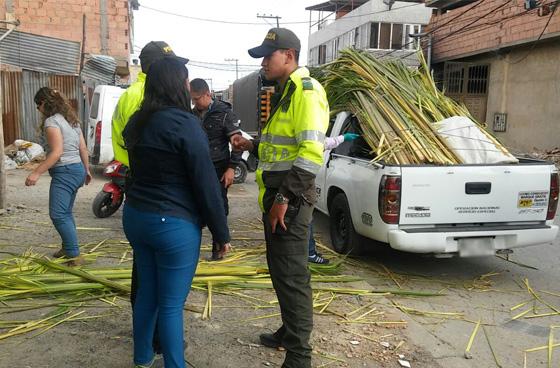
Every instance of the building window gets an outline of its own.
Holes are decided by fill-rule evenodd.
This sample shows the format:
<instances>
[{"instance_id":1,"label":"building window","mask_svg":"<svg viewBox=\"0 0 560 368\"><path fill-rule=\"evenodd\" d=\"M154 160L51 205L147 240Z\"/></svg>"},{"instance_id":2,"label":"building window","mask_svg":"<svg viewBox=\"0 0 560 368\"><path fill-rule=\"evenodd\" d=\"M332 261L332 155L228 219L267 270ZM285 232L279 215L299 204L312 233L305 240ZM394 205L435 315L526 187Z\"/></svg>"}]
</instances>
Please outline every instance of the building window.
<instances>
[{"instance_id":1,"label":"building window","mask_svg":"<svg viewBox=\"0 0 560 368\"><path fill-rule=\"evenodd\" d=\"M463 63L454 63L450 62L445 64L444 71L444 87L447 94L461 94L465 93L468 95L486 95L488 90L489 65L485 64L476 65Z\"/></svg>"},{"instance_id":2,"label":"building window","mask_svg":"<svg viewBox=\"0 0 560 368\"><path fill-rule=\"evenodd\" d=\"M391 24L389 23L381 23L380 30L379 45L379 49L390 49L391 43Z\"/></svg>"},{"instance_id":3,"label":"building window","mask_svg":"<svg viewBox=\"0 0 560 368\"><path fill-rule=\"evenodd\" d=\"M394 49L402 49L403 47L403 25L401 24L394 24L392 25L391 48Z\"/></svg>"},{"instance_id":4,"label":"building window","mask_svg":"<svg viewBox=\"0 0 560 368\"><path fill-rule=\"evenodd\" d=\"M373 49L377 49L379 45L379 23L371 23L370 28L370 36L369 47Z\"/></svg>"},{"instance_id":5,"label":"building window","mask_svg":"<svg viewBox=\"0 0 560 368\"><path fill-rule=\"evenodd\" d=\"M487 94L488 76L488 65L476 65L474 66L470 66L468 69L467 94Z\"/></svg>"},{"instance_id":6,"label":"building window","mask_svg":"<svg viewBox=\"0 0 560 368\"><path fill-rule=\"evenodd\" d=\"M403 48L411 50L418 49L420 48L420 38L417 37L415 38L410 37L410 34L417 34L421 33L421 27L422 26L418 25L407 24L405 27L405 33L404 37L405 41Z\"/></svg>"},{"instance_id":7,"label":"building window","mask_svg":"<svg viewBox=\"0 0 560 368\"><path fill-rule=\"evenodd\" d=\"M320 45L319 48L318 59L318 63L319 65L327 63L326 62L326 45Z\"/></svg>"},{"instance_id":8,"label":"building window","mask_svg":"<svg viewBox=\"0 0 560 368\"><path fill-rule=\"evenodd\" d=\"M444 72L444 88L446 93L455 94L459 94L463 92L464 68L462 64L449 63L445 65Z\"/></svg>"},{"instance_id":9,"label":"building window","mask_svg":"<svg viewBox=\"0 0 560 368\"><path fill-rule=\"evenodd\" d=\"M391 49L395 50L406 49L413 50L419 48L419 40L410 37L409 34L421 33L421 25L413 24L380 23L374 22L370 23L369 38L369 48L376 49L383 49L387 50Z\"/></svg>"},{"instance_id":10,"label":"building window","mask_svg":"<svg viewBox=\"0 0 560 368\"><path fill-rule=\"evenodd\" d=\"M334 51L334 57L335 59L338 58L339 52L340 51L339 46L339 38L335 38L333 42L334 42L333 53Z\"/></svg>"}]
</instances>

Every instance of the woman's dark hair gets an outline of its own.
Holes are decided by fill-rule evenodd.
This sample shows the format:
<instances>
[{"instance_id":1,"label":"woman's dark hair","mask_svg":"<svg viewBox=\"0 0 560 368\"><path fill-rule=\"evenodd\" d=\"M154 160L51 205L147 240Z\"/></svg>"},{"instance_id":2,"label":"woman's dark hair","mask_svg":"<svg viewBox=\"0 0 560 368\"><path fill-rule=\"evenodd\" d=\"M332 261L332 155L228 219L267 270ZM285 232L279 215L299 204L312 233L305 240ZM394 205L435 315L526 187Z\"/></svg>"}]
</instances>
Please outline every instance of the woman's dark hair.
<instances>
[{"instance_id":1,"label":"woman's dark hair","mask_svg":"<svg viewBox=\"0 0 560 368\"><path fill-rule=\"evenodd\" d=\"M41 87L34 96L34 101L37 106L42 105L42 112L43 118L41 126L43 125L45 119L54 115L57 113L61 114L67 121L73 127L79 126L80 121L75 111L63 94L56 90L48 87Z\"/></svg>"},{"instance_id":2,"label":"woman's dark hair","mask_svg":"<svg viewBox=\"0 0 560 368\"><path fill-rule=\"evenodd\" d=\"M166 58L157 61L150 66L146 79L144 91L144 98L140 108L137 112L132 115L123 132L123 136L127 150L131 149L139 142L144 128L148 122L152 114L160 110L171 107L178 108L187 112L192 112L191 107L191 100L188 88L188 71L185 65L181 61L171 58Z\"/></svg>"}]
</instances>

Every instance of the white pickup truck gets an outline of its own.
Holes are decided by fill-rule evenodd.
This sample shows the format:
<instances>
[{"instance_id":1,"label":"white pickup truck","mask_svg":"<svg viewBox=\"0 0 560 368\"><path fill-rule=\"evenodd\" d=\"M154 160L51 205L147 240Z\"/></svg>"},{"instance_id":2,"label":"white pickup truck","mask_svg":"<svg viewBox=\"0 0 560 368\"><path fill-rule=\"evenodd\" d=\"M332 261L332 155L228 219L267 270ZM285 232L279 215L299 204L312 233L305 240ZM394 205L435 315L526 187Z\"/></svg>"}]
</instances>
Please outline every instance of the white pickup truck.
<instances>
[{"instance_id":1,"label":"white pickup truck","mask_svg":"<svg viewBox=\"0 0 560 368\"><path fill-rule=\"evenodd\" d=\"M345 142L333 150L326 150L324 163L316 179L318 202L316 208L330 217L330 231L333 247L338 253L357 252L367 243L362 237L369 238L398 250L417 253L428 253L440 256L475 256L509 252L514 248L551 242L558 234L558 226L553 224L559 198L559 174L555 166L549 162L520 158L519 164L437 166L431 165L386 165L382 162L372 163L362 138L352 142ZM346 132L359 133L357 121L352 115L343 112L338 115L328 135L333 137Z\"/></svg>"}]
</instances>

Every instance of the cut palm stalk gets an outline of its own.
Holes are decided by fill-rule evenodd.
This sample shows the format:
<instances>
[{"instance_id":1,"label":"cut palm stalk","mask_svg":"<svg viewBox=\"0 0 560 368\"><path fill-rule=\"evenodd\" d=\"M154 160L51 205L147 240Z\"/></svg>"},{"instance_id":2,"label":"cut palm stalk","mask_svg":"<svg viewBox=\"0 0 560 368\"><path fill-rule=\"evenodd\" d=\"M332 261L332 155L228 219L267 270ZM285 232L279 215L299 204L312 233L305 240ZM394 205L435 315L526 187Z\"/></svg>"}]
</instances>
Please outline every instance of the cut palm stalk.
<instances>
[{"instance_id":1,"label":"cut palm stalk","mask_svg":"<svg viewBox=\"0 0 560 368\"><path fill-rule=\"evenodd\" d=\"M464 355L466 359L471 359L472 357L470 353L470 350L471 348L477 333L481 324L481 320L479 319L469 339Z\"/></svg>"}]
</instances>

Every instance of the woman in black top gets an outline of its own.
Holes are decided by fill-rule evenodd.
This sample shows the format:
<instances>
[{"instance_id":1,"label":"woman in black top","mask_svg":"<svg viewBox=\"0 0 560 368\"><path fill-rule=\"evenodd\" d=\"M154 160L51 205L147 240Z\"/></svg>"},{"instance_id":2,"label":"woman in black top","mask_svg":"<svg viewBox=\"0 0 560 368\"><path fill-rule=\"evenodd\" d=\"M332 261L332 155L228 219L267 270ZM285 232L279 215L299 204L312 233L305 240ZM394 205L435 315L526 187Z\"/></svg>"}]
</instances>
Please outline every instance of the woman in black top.
<instances>
[{"instance_id":1,"label":"woman in black top","mask_svg":"<svg viewBox=\"0 0 560 368\"><path fill-rule=\"evenodd\" d=\"M152 64L147 75L143 102L139 111L132 116L123 133L130 160L131 177L127 189L127 197L123 217L124 231L133 248L137 267L139 286L133 312L134 360L137 367L150 367L154 358L152 342L156 319L166 368L184 368L183 345L183 307L191 285L198 261L201 241L201 228L205 223L221 246L228 244L230 239L218 181L210 156L207 138L196 117L191 114L188 75L188 70L182 62L172 58L167 58Z\"/></svg>"}]
</instances>

